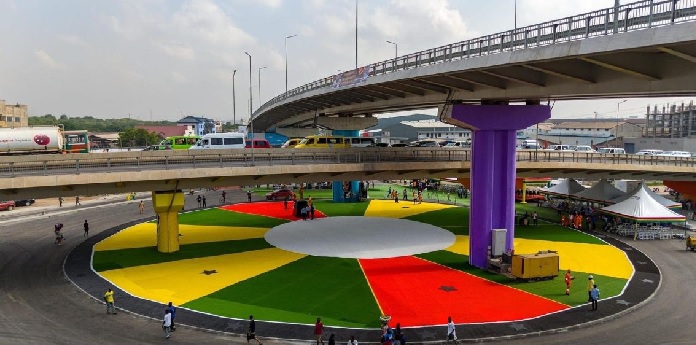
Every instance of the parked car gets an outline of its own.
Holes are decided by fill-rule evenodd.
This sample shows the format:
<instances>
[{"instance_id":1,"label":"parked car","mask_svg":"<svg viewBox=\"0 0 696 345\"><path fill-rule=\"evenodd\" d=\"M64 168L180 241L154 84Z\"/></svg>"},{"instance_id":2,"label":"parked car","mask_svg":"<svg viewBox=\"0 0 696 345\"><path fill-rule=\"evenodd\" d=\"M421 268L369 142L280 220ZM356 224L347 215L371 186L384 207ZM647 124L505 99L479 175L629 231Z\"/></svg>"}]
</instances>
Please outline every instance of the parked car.
<instances>
[{"instance_id":1,"label":"parked car","mask_svg":"<svg viewBox=\"0 0 696 345\"><path fill-rule=\"evenodd\" d=\"M553 145L547 150L560 151L565 151L569 152L574 151L574 147L569 145Z\"/></svg>"},{"instance_id":2,"label":"parked car","mask_svg":"<svg viewBox=\"0 0 696 345\"><path fill-rule=\"evenodd\" d=\"M644 149L646 150L641 150L636 153L638 155L658 155L663 153L664 152L663 150L653 149Z\"/></svg>"},{"instance_id":3,"label":"parked car","mask_svg":"<svg viewBox=\"0 0 696 345\"><path fill-rule=\"evenodd\" d=\"M292 199L294 194L292 190L286 189L279 189L267 193L265 196L267 201L268 200L282 200L286 198L284 197L290 196L288 197Z\"/></svg>"},{"instance_id":4,"label":"parked car","mask_svg":"<svg viewBox=\"0 0 696 345\"><path fill-rule=\"evenodd\" d=\"M245 148L251 148L251 144L253 140L253 147L256 148L271 148L270 143L265 139L248 139L248 140L245 141Z\"/></svg>"},{"instance_id":5,"label":"parked car","mask_svg":"<svg viewBox=\"0 0 696 345\"><path fill-rule=\"evenodd\" d=\"M607 147L603 148L599 148L597 151L598 153L603 154L624 154L626 153L624 149L622 148L616 148Z\"/></svg>"},{"instance_id":6,"label":"parked car","mask_svg":"<svg viewBox=\"0 0 696 345\"><path fill-rule=\"evenodd\" d=\"M12 210L15 208L15 202L13 201L0 201L0 210L7 210L11 211Z\"/></svg>"},{"instance_id":7,"label":"parked car","mask_svg":"<svg viewBox=\"0 0 696 345\"><path fill-rule=\"evenodd\" d=\"M598 152L591 147L592 146L580 145L575 147L575 151L577 152L588 153L595 153Z\"/></svg>"},{"instance_id":8,"label":"parked car","mask_svg":"<svg viewBox=\"0 0 696 345\"><path fill-rule=\"evenodd\" d=\"M16 207L25 206L29 206L35 203L35 200L33 199L25 199L23 200L15 200L14 202Z\"/></svg>"}]
</instances>

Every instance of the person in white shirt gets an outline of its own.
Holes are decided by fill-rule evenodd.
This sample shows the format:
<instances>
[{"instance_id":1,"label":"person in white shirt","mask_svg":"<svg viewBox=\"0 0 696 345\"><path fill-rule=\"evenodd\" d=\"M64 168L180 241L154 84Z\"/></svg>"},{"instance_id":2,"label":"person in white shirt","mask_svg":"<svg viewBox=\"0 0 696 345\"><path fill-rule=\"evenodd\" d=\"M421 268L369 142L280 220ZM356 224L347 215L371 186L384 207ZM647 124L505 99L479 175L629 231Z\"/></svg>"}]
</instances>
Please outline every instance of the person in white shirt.
<instances>
[{"instance_id":1,"label":"person in white shirt","mask_svg":"<svg viewBox=\"0 0 696 345\"><path fill-rule=\"evenodd\" d=\"M351 336L351 338L347 343L347 345L358 345L358 343L354 336Z\"/></svg>"},{"instance_id":2,"label":"person in white shirt","mask_svg":"<svg viewBox=\"0 0 696 345\"><path fill-rule=\"evenodd\" d=\"M165 335L166 339L170 338L171 326L171 321L172 323L171 317L170 310L166 308L165 314L163 320L162 328L163 328Z\"/></svg>"},{"instance_id":3,"label":"person in white shirt","mask_svg":"<svg viewBox=\"0 0 696 345\"><path fill-rule=\"evenodd\" d=\"M451 317L448 317L447 330L447 339L446 343L449 344L450 340L453 344L455 344L459 343L455 340L457 340L455 325Z\"/></svg>"}]
</instances>

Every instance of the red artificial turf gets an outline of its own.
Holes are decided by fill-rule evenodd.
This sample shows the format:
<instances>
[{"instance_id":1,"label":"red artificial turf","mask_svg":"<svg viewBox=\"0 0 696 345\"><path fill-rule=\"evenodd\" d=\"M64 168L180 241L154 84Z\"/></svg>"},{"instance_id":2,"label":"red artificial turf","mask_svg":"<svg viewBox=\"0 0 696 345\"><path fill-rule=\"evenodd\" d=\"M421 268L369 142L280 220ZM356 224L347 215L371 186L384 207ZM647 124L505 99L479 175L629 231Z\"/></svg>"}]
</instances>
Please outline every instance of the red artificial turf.
<instances>
[{"instance_id":1,"label":"red artificial turf","mask_svg":"<svg viewBox=\"0 0 696 345\"><path fill-rule=\"evenodd\" d=\"M422 326L447 323L447 319L450 315L455 323L476 323L509 321L526 319L566 309L566 305L493 282L415 257L410 256L384 259L363 259L359 261L377 301L383 313L392 317L392 323L399 323L403 326Z\"/></svg>"},{"instance_id":2,"label":"red artificial turf","mask_svg":"<svg viewBox=\"0 0 696 345\"><path fill-rule=\"evenodd\" d=\"M288 210L285 209L283 201L269 201L267 202L240 203L229 205L221 206L220 209L255 215L264 216L289 220L297 220L302 218L300 217L295 217L293 210L293 201L288 202ZM315 208L315 218L323 218L327 216Z\"/></svg>"}]
</instances>

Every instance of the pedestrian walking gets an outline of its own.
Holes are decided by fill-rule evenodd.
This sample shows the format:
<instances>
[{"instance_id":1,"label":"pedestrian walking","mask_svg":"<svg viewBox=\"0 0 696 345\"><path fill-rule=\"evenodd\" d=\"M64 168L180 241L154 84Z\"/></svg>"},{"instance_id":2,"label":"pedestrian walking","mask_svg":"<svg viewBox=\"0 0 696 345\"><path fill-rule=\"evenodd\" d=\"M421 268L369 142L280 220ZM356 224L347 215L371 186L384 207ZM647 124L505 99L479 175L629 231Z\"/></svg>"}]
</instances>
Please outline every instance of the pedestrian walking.
<instances>
[{"instance_id":1,"label":"pedestrian walking","mask_svg":"<svg viewBox=\"0 0 696 345\"><path fill-rule=\"evenodd\" d=\"M142 214L144 213L144 209L145 205L143 200L142 199L139 203L139 213Z\"/></svg>"},{"instance_id":2,"label":"pedestrian walking","mask_svg":"<svg viewBox=\"0 0 696 345\"><path fill-rule=\"evenodd\" d=\"M571 274L571 270L569 268L565 274L566 294L567 296L568 294L569 296L572 283L572 280L574 280L574 278Z\"/></svg>"},{"instance_id":3,"label":"pedestrian walking","mask_svg":"<svg viewBox=\"0 0 696 345\"><path fill-rule=\"evenodd\" d=\"M317 318L317 319L314 330L314 334L316 338L316 344L318 345L320 344L324 345L323 339L324 327L323 323L322 323L320 318Z\"/></svg>"},{"instance_id":4,"label":"pedestrian walking","mask_svg":"<svg viewBox=\"0 0 696 345\"><path fill-rule=\"evenodd\" d=\"M247 195L248 201L250 204L252 200L252 196L251 191L247 191Z\"/></svg>"},{"instance_id":5,"label":"pedestrian walking","mask_svg":"<svg viewBox=\"0 0 696 345\"><path fill-rule=\"evenodd\" d=\"M62 223L58 223L54 225L55 240L55 244L60 245L62 245L63 239L64 241L64 237L61 231L63 227L63 225Z\"/></svg>"},{"instance_id":6,"label":"pedestrian walking","mask_svg":"<svg viewBox=\"0 0 696 345\"><path fill-rule=\"evenodd\" d=\"M593 285L593 288L590 293L591 298L592 310L595 311L597 310L598 305L598 301L600 294L600 292L596 285Z\"/></svg>"},{"instance_id":7,"label":"pedestrian walking","mask_svg":"<svg viewBox=\"0 0 696 345\"><path fill-rule=\"evenodd\" d=\"M538 215L536 211L533 211L531 215L532 216L533 224L534 226L538 226Z\"/></svg>"},{"instance_id":8,"label":"pedestrian walking","mask_svg":"<svg viewBox=\"0 0 696 345\"><path fill-rule=\"evenodd\" d=\"M166 339L170 338L171 334L171 326L172 322L170 310L166 308L163 320L162 328L165 334Z\"/></svg>"},{"instance_id":9,"label":"pedestrian walking","mask_svg":"<svg viewBox=\"0 0 696 345\"><path fill-rule=\"evenodd\" d=\"M200 208L202 204L202 199L201 195L198 195L197 199L196 199L198 204L198 208Z\"/></svg>"},{"instance_id":10,"label":"pedestrian walking","mask_svg":"<svg viewBox=\"0 0 696 345\"><path fill-rule=\"evenodd\" d=\"M247 343L249 343L252 339L256 341L258 345L262 345L262 343L256 338L255 329L255 321L253 315L249 315L249 324L247 334Z\"/></svg>"},{"instance_id":11,"label":"pedestrian walking","mask_svg":"<svg viewBox=\"0 0 696 345\"><path fill-rule=\"evenodd\" d=\"M109 288L105 294L104 299L106 303L107 309L107 314L109 314L116 315L115 306L114 292Z\"/></svg>"},{"instance_id":12,"label":"pedestrian walking","mask_svg":"<svg viewBox=\"0 0 696 345\"><path fill-rule=\"evenodd\" d=\"M310 219L313 220L314 220L315 212L315 208L313 204L310 204L309 209Z\"/></svg>"},{"instance_id":13,"label":"pedestrian walking","mask_svg":"<svg viewBox=\"0 0 696 345\"><path fill-rule=\"evenodd\" d=\"M407 196L408 198L408 193L406 189L404 189L402 195L403 193L403 198L401 198L405 201L408 201Z\"/></svg>"},{"instance_id":14,"label":"pedestrian walking","mask_svg":"<svg viewBox=\"0 0 696 345\"><path fill-rule=\"evenodd\" d=\"M457 344L458 342L457 341L456 330L454 322L453 322L451 317L452 316L448 317L447 330L447 339L446 344L452 343L453 344Z\"/></svg>"},{"instance_id":15,"label":"pedestrian walking","mask_svg":"<svg viewBox=\"0 0 696 345\"><path fill-rule=\"evenodd\" d=\"M80 197L78 196L76 196L75 199L75 203L76 207L77 205L81 205L80 201Z\"/></svg>"},{"instance_id":16,"label":"pedestrian walking","mask_svg":"<svg viewBox=\"0 0 696 345\"><path fill-rule=\"evenodd\" d=\"M170 328L171 326L171 331L174 332L175 330L175 323L176 307L173 306L172 302L169 302L168 305L167 309L169 312L171 316L171 323Z\"/></svg>"},{"instance_id":17,"label":"pedestrian walking","mask_svg":"<svg viewBox=\"0 0 696 345\"><path fill-rule=\"evenodd\" d=\"M588 278L587 290L588 292L588 302L591 302L592 300L592 295L591 295L593 287L594 287L595 283L595 282L592 275L589 275Z\"/></svg>"},{"instance_id":18,"label":"pedestrian walking","mask_svg":"<svg viewBox=\"0 0 696 345\"><path fill-rule=\"evenodd\" d=\"M222 197L223 203L226 203L226 191L223 190L222 193Z\"/></svg>"},{"instance_id":19,"label":"pedestrian walking","mask_svg":"<svg viewBox=\"0 0 696 345\"><path fill-rule=\"evenodd\" d=\"M202 207L205 207L203 208L207 207L207 201L205 196L203 196L202 199Z\"/></svg>"},{"instance_id":20,"label":"pedestrian walking","mask_svg":"<svg viewBox=\"0 0 696 345\"><path fill-rule=\"evenodd\" d=\"M64 199L61 197L58 198L59 203L59 207L62 207L63 205Z\"/></svg>"},{"instance_id":21,"label":"pedestrian walking","mask_svg":"<svg viewBox=\"0 0 696 345\"><path fill-rule=\"evenodd\" d=\"M307 214L309 210L309 206L304 206L300 211L302 219L305 220L307 220Z\"/></svg>"},{"instance_id":22,"label":"pedestrian walking","mask_svg":"<svg viewBox=\"0 0 696 345\"><path fill-rule=\"evenodd\" d=\"M352 334L350 339L347 343L347 345L358 345L358 343L354 336Z\"/></svg>"},{"instance_id":23,"label":"pedestrian walking","mask_svg":"<svg viewBox=\"0 0 696 345\"><path fill-rule=\"evenodd\" d=\"M84 231L83 237L87 237L89 232L89 225L87 220L85 220L83 225Z\"/></svg>"}]
</instances>

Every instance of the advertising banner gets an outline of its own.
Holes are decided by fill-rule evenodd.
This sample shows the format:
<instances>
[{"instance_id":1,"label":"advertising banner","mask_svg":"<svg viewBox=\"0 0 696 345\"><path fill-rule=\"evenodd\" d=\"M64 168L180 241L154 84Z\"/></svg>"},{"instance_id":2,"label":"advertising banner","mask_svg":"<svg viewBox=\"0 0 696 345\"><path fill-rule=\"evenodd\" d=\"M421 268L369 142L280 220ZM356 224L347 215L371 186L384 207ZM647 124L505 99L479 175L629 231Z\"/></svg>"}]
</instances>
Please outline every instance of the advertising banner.
<instances>
[{"instance_id":1,"label":"advertising banner","mask_svg":"<svg viewBox=\"0 0 696 345\"><path fill-rule=\"evenodd\" d=\"M334 76L332 88L338 88L360 84L365 82L369 76L370 70L370 66L364 66L366 67L361 67L356 70L352 70L343 72Z\"/></svg>"}]
</instances>

